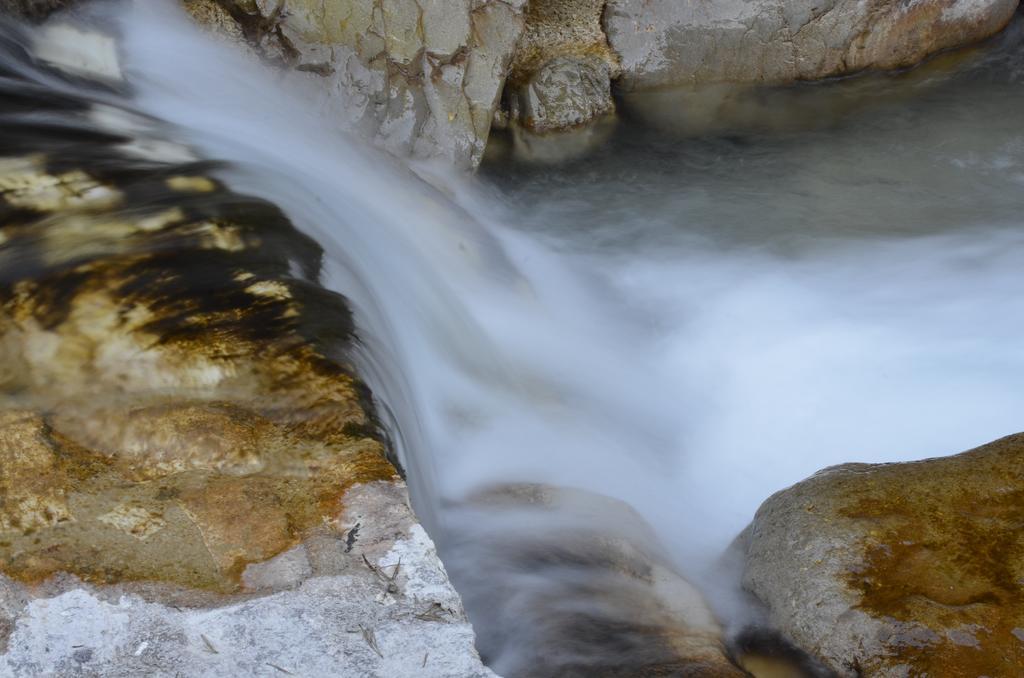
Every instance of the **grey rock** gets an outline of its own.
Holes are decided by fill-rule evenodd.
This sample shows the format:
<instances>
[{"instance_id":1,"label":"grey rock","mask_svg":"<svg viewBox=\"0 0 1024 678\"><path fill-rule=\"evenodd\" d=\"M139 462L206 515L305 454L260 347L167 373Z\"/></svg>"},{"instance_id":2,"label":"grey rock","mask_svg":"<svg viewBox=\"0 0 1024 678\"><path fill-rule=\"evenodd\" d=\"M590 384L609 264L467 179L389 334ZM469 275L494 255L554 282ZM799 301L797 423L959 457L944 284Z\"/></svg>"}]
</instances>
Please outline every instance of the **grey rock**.
<instances>
[{"instance_id":1,"label":"grey rock","mask_svg":"<svg viewBox=\"0 0 1024 678\"><path fill-rule=\"evenodd\" d=\"M939 51L976 42L997 32L1011 19L1019 0L794 0L727 0L711 2L678 2L674 0L609 0L605 12L605 27L611 47L621 58L622 74L620 84L624 91L710 83L780 83L828 77L868 69L890 69L910 66Z\"/></svg>"},{"instance_id":2,"label":"grey rock","mask_svg":"<svg viewBox=\"0 0 1024 678\"><path fill-rule=\"evenodd\" d=\"M494 0L359 0L343 3L324 3L318 0L290 0L286 12L277 12L277 0L256 0L254 12L235 1L230 20L243 25L245 42L267 60L284 66L289 77L313 80L348 125L395 155L420 159L442 158L462 168L473 167L480 162L514 49L523 28L523 1ZM237 35L240 31L225 23L223 14L211 0L186 0L191 15L223 36Z\"/></svg>"},{"instance_id":3,"label":"grey rock","mask_svg":"<svg viewBox=\"0 0 1024 678\"><path fill-rule=\"evenodd\" d=\"M525 127L539 133L570 129L590 122L613 112L615 107L611 95L610 71L606 63L595 58L556 57L542 66L519 92L519 118Z\"/></svg>"},{"instance_id":4,"label":"grey rock","mask_svg":"<svg viewBox=\"0 0 1024 678\"><path fill-rule=\"evenodd\" d=\"M337 543L331 557L318 559L325 569L312 565L301 547L258 565L250 565L244 577L251 594L224 596L141 585L89 586L69 576L33 591L0 576L0 632L6 643L0 643L0 675L16 677L90 675L117 677L140 676L339 675L390 678L429 676L460 678L487 678L495 675L481 663L474 647L474 633L429 537L411 513L404 483L383 481L353 487L345 496L346 510L332 530L325 530L318 540ZM358 522L358 535L348 551L347 535Z\"/></svg>"},{"instance_id":5,"label":"grey rock","mask_svg":"<svg viewBox=\"0 0 1024 678\"><path fill-rule=\"evenodd\" d=\"M610 49L601 25L604 0L533 0L527 8L525 30L516 48L504 94L505 108L498 118L498 127L513 127L514 141L525 133L566 132L597 121L614 112L614 103L611 97L611 80L618 74L618 59ZM528 145L539 146L549 142L559 147L568 145L553 138L531 139ZM597 135L575 135L575 146L586 147L579 140ZM546 155L565 156L557 149ZM523 145L516 140L516 149Z\"/></svg>"}]
</instances>

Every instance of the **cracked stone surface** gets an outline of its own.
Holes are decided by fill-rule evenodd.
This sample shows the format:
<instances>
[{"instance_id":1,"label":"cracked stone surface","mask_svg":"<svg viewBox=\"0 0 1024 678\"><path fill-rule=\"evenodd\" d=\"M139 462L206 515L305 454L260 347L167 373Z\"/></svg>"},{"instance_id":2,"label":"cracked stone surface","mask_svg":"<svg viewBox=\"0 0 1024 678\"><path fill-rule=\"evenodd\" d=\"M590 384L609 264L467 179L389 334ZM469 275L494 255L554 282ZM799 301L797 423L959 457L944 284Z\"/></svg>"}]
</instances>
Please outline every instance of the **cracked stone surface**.
<instances>
[{"instance_id":1,"label":"cracked stone surface","mask_svg":"<svg viewBox=\"0 0 1024 678\"><path fill-rule=\"evenodd\" d=\"M228 38L242 34L246 43L264 58L285 67L291 77L315 78L348 124L389 151L402 157L445 159L461 167L473 167L480 161L514 50L523 28L523 0L356 0L352 2L326 2L322 0L290 0L280 14L275 0L244 2L237 0L185 0L185 7L198 20Z\"/></svg>"},{"instance_id":2,"label":"cracked stone surface","mask_svg":"<svg viewBox=\"0 0 1024 678\"><path fill-rule=\"evenodd\" d=\"M744 586L768 606L771 623L803 649L822 660L841 675L902 676L914 675L1010 676L1024 672L1024 436L1017 434L951 457L899 464L849 464L826 469L766 500L736 545L745 553Z\"/></svg>"},{"instance_id":3,"label":"cracked stone surface","mask_svg":"<svg viewBox=\"0 0 1024 678\"><path fill-rule=\"evenodd\" d=\"M678 2L674 0L608 0L604 22L610 45L621 59L622 75L619 85L625 92L666 86L717 83L779 83L822 78L871 69L893 69L914 65L933 53L979 41L1001 30L1012 17L1019 0L781 0L728 0L712 2Z\"/></svg>"},{"instance_id":4,"label":"cracked stone surface","mask_svg":"<svg viewBox=\"0 0 1024 678\"><path fill-rule=\"evenodd\" d=\"M352 487L344 496L345 512L300 545L269 561L249 566L244 575L249 583L245 592L231 596L213 596L152 586L120 585L94 587L67 576L31 589L0 576L0 674L13 677L91 675L118 677L138 676L343 675L391 678L430 676L457 678L487 678L495 675L481 664L473 646L474 634L431 542L409 509L404 482L381 481Z\"/></svg>"}]
</instances>

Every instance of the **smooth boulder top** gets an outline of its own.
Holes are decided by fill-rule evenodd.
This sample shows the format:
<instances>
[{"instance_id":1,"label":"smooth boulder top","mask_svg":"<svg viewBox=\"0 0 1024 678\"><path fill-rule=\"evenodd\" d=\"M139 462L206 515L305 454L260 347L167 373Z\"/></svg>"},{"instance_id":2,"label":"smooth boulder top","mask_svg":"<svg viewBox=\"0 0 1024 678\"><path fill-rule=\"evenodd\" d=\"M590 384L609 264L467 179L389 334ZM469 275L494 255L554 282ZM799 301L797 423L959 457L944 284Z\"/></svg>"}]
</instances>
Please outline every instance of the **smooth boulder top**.
<instances>
[{"instance_id":1,"label":"smooth boulder top","mask_svg":"<svg viewBox=\"0 0 1024 678\"><path fill-rule=\"evenodd\" d=\"M766 500L738 543L745 552L744 586L768 606L771 623L803 649L842 675L903 676L909 675L1002 676L1024 675L1024 460L1024 434L1016 434L955 456L908 463L871 465L852 464L829 468Z\"/></svg>"},{"instance_id":2,"label":"smooth boulder top","mask_svg":"<svg viewBox=\"0 0 1024 678\"><path fill-rule=\"evenodd\" d=\"M608 0L604 23L610 46L621 58L622 75L619 84L624 92L670 86L715 83L783 83L824 78L870 69L892 69L911 66L936 52L973 43L995 34L1011 20L1019 0L918 0L910 3L893 0L727 0L711 2L678 2L674 0Z\"/></svg>"}]
</instances>

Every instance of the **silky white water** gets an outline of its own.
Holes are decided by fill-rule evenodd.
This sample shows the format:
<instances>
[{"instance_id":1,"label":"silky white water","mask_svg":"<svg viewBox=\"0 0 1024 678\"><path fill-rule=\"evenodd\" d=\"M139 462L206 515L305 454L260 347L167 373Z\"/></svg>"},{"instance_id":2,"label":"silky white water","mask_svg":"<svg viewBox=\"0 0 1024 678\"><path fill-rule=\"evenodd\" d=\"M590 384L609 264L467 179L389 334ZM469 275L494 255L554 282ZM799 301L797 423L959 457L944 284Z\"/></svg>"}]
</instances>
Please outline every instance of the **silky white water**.
<instances>
[{"instance_id":1,"label":"silky white water","mask_svg":"<svg viewBox=\"0 0 1024 678\"><path fill-rule=\"evenodd\" d=\"M316 78L288 83L192 28L171 3L139 2L115 10L136 107L177 127L175 138L228 165L221 175L237 191L259 195L279 206L328 251L328 286L350 298L361 343L357 363L375 394L409 478L414 502L460 586L480 586L456 532L467 527L450 516L452 503L494 484L533 482L582 488L626 501L648 519L679 569L715 595L733 584L716 578L715 562L767 496L833 463L907 460L957 452L1019 430L1024 406L1024 212L1017 197L1024 182L1024 133L1004 115L1024 101L1024 84L1011 73L971 89L973 114L940 86L933 108L903 101L821 131L678 143L665 129L649 133L644 142L559 168L486 169L483 180L457 176L437 166L415 168L442 190L433 190L406 169L343 133L333 103L316 90ZM498 672L518 670L512 641L489 649L487 658ZM491 535L510 528L510 515L495 510L471 529ZM487 591L463 591L469 601L488 602ZM524 578L503 585L537 585Z\"/></svg>"}]
</instances>

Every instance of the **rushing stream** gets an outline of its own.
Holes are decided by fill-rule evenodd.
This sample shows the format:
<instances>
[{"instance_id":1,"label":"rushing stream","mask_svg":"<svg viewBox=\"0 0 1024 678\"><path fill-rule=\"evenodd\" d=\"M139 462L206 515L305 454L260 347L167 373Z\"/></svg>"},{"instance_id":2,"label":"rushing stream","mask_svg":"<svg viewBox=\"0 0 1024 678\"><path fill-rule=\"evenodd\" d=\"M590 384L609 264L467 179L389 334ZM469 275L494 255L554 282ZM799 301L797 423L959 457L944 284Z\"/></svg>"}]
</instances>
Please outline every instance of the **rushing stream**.
<instances>
[{"instance_id":1,"label":"rushing stream","mask_svg":"<svg viewBox=\"0 0 1024 678\"><path fill-rule=\"evenodd\" d=\"M118 111L134 107L174 127L174 138L225 164L220 176L237 191L258 195L277 205L328 252L328 285L351 300L360 344L357 362L375 394L409 480L415 506L438 545L481 635L484 655L497 672L520 673L533 638L513 599L526 586L551 596L572 596L579 582L546 580L481 556L479 540L555 528L562 521L524 523L502 502L466 513L464 501L492 488L523 482L579 488L624 501L646 518L678 569L703 588L727 617L733 583L715 572L719 556L767 496L833 463L907 460L957 452L1017 430L1024 405L1024 215L1019 197L1024 189L1024 58L1017 27L1006 37L953 63L940 62L911 73L797 88L759 101L772 115L729 131L710 129L699 136L658 116L626 115L609 142L586 157L552 166L491 160L474 180L431 166L414 168L440 191L344 135L315 89L282 82L228 47L206 38L166 4L141 1L116 13L133 100L128 105L113 94L93 123L115 129L133 123ZM171 145L149 154L182 152Z\"/></svg>"}]
</instances>

